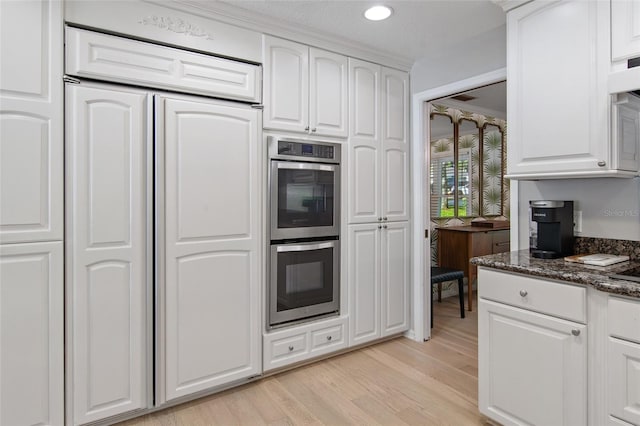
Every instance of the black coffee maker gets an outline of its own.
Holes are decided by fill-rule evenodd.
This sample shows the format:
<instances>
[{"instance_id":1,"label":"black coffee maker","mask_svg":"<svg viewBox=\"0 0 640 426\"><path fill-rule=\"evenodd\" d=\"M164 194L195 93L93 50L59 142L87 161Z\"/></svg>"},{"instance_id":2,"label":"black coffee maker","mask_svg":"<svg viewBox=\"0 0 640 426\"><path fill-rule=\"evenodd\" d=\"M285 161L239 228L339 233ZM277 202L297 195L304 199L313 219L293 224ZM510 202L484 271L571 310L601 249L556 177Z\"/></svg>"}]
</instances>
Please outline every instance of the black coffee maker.
<instances>
[{"instance_id":1,"label":"black coffee maker","mask_svg":"<svg viewBox=\"0 0 640 426\"><path fill-rule=\"evenodd\" d=\"M574 237L573 232L574 225L573 218L573 201L538 200L534 201L529 201L530 209L530 253L532 257L538 258L549 259L563 257L573 254Z\"/></svg>"}]
</instances>

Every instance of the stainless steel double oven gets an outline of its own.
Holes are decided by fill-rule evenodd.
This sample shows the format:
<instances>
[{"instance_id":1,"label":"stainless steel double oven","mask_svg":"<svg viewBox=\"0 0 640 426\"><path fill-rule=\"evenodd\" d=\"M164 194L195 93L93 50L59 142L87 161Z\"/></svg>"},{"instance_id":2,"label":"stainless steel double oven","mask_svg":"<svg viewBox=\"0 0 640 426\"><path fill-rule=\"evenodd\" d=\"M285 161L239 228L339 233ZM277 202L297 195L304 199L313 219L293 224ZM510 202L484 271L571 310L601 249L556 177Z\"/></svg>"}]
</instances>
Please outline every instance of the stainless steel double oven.
<instances>
[{"instance_id":1,"label":"stainless steel double oven","mask_svg":"<svg viewBox=\"0 0 640 426\"><path fill-rule=\"evenodd\" d=\"M270 255L268 288L267 297L268 301L269 327L275 327L320 316L339 313L340 299L340 144L282 138L268 137L269 159L269 191Z\"/></svg>"}]
</instances>

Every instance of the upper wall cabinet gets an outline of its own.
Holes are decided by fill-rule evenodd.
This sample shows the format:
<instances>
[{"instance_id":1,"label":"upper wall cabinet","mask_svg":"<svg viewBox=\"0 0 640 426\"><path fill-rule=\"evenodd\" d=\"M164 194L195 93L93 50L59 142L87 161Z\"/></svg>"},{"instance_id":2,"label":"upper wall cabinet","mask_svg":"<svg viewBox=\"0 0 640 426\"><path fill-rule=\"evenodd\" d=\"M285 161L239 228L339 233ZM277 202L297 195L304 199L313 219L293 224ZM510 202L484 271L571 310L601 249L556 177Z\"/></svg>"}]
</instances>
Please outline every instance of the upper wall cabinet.
<instances>
[{"instance_id":1,"label":"upper wall cabinet","mask_svg":"<svg viewBox=\"0 0 640 426\"><path fill-rule=\"evenodd\" d=\"M240 62L129 39L70 27L66 27L66 55L65 70L67 74L100 80L111 81L165 89L236 100L259 103L261 99L261 68L257 66Z\"/></svg>"},{"instance_id":2,"label":"upper wall cabinet","mask_svg":"<svg viewBox=\"0 0 640 426\"><path fill-rule=\"evenodd\" d=\"M0 242L5 243L61 240L63 232L63 152L62 55L60 50L63 44L61 2L4 2L0 3L0 50L2 54L0 67ZM15 34L20 34L20 41L16 43Z\"/></svg>"},{"instance_id":3,"label":"upper wall cabinet","mask_svg":"<svg viewBox=\"0 0 640 426\"><path fill-rule=\"evenodd\" d=\"M607 88L610 59L609 41L610 11L608 2L587 2L578 0L554 1L533 1L510 11L507 17L508 30L507 39L509 141L508 158L508 177L516 179L531 179L612 176L634 176L638 170L625 170L625 165L616 154L616 139L609 136L609 123L610 99Z\"/></svg>"},{"instance_id":4,"label":"upper wall cabinet","mask_svg":"<svg viewBox=\"0 0 640 426\"><path fill-rule=\"evenodd\" d=\"M640 56L640 0L611 0L611 20L612 24L611 31L612 61L624 60Z\"/></svg>"},{"instance_id":5,"label":"upper wall cabinet","mask_svg":"<svg viewBox=\"0 0 640 426\"><path fill-rule=\"evenodd\" d=\"M346 137L348 120L347 105L347 57L297 43L265 35L263 41L264 58L264 128L328 136Z\"/></svg>"},{"instance_id":6,"label":"upper wall cabinet","mask_svg":"<svg viewBox=\"0 0 640 426\"><path fill-rule=\"evenodd\" d=\"M349 150L348 199L349 223L361 223L409 220L409 184L408 93L408 77L406 73L352 58L349 61L350 77L350 119Z\"/></svg>"}]
</instances>

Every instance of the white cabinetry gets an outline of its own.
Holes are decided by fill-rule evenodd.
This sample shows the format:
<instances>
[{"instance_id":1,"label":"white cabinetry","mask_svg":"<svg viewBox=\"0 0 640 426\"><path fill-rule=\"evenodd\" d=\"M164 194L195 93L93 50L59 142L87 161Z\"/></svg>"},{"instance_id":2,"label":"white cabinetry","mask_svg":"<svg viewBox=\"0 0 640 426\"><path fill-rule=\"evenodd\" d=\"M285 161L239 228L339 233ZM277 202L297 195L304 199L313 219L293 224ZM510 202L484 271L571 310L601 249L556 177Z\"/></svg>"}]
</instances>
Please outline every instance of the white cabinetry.
<instances>
[{"instance_id":1,"label":"white cabinetry","mask_svg":"<svg viewBox=\"0 0 640 426\"><path fill-rule=\"evenodd\" d=\"M68 84L66 89L67 139L67 277L69 333L67 338L72 424L87 423L130 411L147 407L148 385L147 367L151 361L148 344L150 329L147 313L150 306L152 247L151 211L152 165L151 95L146 92L114 86L97 86Z\"/></svg>"},{"instance_id":2,"label":"white cabinetry","mask_svg":"<svg viewBox=\"0 0 640 426\"><path fill-rule=\"evenodd\" d=\"M0 352L2 356L0 367L0 425L62 425L64 416L63 369L64 356L63 297L63 242L55 242L0 245L0 298L2 302L0 312Z\"/></svg>"},{"instance_id":3,"label":"white cabinetry","mask_svg":"<svg viewBox=\"0 0 640 426\"><path fill-rule=\"evenodd\" d=\"M66 73L77 76L109 81L122 82L144 86L191 92L207 96L213 96L252 102L259 102L261 98L261 76L259 67L248 64L148 43L75 28L66 27L66 58L65 67Z\"/></svg>"},{"instance_id":4,"label":"white cabinetry","mask_svg":"<svg viewBox=\"0 0 640 426\"><path fill-rule=\"evenodd\" d=\"M408 77L406 73L387 68L374 64L349 58L350 92L349 170L348 175L348 223L365 223L383 221L404 221L409 219L409 189L408 94Z\"/></svg>"},{"instance_id":5,"label":"white cabinetry","mask_svg":"<svg viewBox=\"0 0 640 426\"><path fill-rule=\"evenodd\" d=\"M484 415L504 425L587 425L587 355L586 294L585 288L559 283L552 283L526 277L479 268L479 315L478 319L479 367L479 409ZM494 283L504 290L494 289ZM569 317L573 320L562 319L558 317ZM574 307L567 312L564 307Z\"/></svg>"},{"instance_id":6,"label":"white cabinetry","mask_svg":"<svg viewBox=\"0 0 640 426\"><path fill-rule=\"evenodd\" d=\"M62 48L63 44L62 25L62 3L58 1L1 1L0 6L0 49L2 56L0 63L0 243L6 243L63 240L63 143Z\"/></svg>"},{"instance_id":7,"label":"white cabinetry","mask_svg":"<svg viewBox=\"0 0 640 426\"><path fill-rule=\"evenodd\" d=\"M161 272L162 292L164 348L164 396L160 400L170 400L259 374L261 370L261 310L259 305L261 284L260 229L261 124L258 111L245 105L185 98L163 98L156 108L160 125L158 130L165 142L161 170L164 170L165 193L158 199L158 212L164 212L166 228L160 234L160 247L164 247L161 262L166 268Z\"/></svg>"},{"instance_id":8,"label":"white cabinetry","mask_svg":"<svg viewBox=\"0 0 640 426\"><path fill-rule=\"evenodd\" d=\"M0 6L0 312L0 425L62 425L64 421L64 355L63 190L63 99L62 89L63 4L59 1L1 1Z\"/></svg>"},{"instance_id":9,"label":"white cabinetry","mask_svg":"<svg viewBox=\"0 0 640 426\"><path fill-rule=\"evenodd\" d=\"M616 420L622 420L631 424L640 424L640 301L625 299L617 297L610 297L608 303L608 356L607 373L608 413Z\"/></svg>"},{"instance_id":10,"label":"white cabinetry","mask_svg":"<svg viewBox=\"0 0 640 426\"><path fill-rule=\"evenodd\" d=\"M640 56L640 0L611 0L611 31L612 61L624 60Z\"/></svg>"},{"instance_id":11,"label":"white cabinetry","mask_svg":"<svg viewBox=\"0 0 640 426\"><path fill-rule=\"evenodd\" d=\"M615 140L609 136L609 97L607 83L610 65L609 44L610 13L608 2L587 2L578 0L554 1L537 1L528 3L509 12L507 18L508 105L509 125L508 175L514 179L607 176L633 176L638 170L626 170L616 155Z\"/></svg>"},{"instance_id":12,"label":"white cabinetry","mask_svg":"<svg viewBox=\"0 0 640 426\"><path fill-rule=\"evenodd\" d=\"M329 136L347 137L347 102L347 60L345 56L270 36L264 36L263 44L264 54L264 128Z\"/></svg>"},{"instance_id":13,"label":"white cabinetry","mask_svg":"<svg viewBox=\"0 0 640 426\"><path fill-rule=\"evenodd\" d=\"M406 221L386 224L365 224L349 226L348 280L349 284L350 346L353 346L405 331L409 328L409 242L409 225Z\"/></svg>"},{"instance_id":14,"label":"white cabinetry","mask_svg":"<svg viewBox=\"0 0 640 426\"><path fill-rule=\"evenodd\" d=\"M275 330L264 335L264 370L268 371L327 354L346 348L348 343L347 317L338 317L319 321L298 326L289 327L281 330Z\"/></svg>"}]
</instances>

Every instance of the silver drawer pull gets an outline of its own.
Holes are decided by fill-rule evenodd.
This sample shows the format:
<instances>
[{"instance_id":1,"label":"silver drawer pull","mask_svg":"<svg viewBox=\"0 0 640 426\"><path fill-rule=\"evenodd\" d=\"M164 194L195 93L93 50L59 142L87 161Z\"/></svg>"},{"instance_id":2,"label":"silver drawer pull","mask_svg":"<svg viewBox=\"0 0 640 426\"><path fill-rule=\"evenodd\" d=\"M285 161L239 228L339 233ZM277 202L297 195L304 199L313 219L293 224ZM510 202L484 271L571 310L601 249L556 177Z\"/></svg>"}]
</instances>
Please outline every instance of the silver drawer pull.
<instances>
[{"instance_id":1,"label":"silver drawer pull","mask_svg":"<svg viewBox=\"0 0 640 426\"><path fill-rule=\"evenodd\" d=\"M494 244L497 246L503 246L508 245L511 243L508 241L504 242L500 242Z\"/></svg>"},{"instance_id":2,"label":"silver drawer pull","mask_svg":"<svg viewBox=\"0 0 640 426\"><path fill-rule=\"evenodd\" d=\"M519 290L521 291L519 293L521 297L526 297L528 294L529 293L525 290Z\"/></svg>"},{"instance_id":3,"label":"silver drawer pull","mask_svg":"<svg viewBox=\"0 0 640 426\"><path fill-rule=\"evenodd\" d=\"M331 341L332 340L332 336L330 335L326 337L327 341Z\"/></svg>"},{"instance_id":4,"label":"silver drawer pull","mask_svg":"<svg viewBox=\"0 0 640 426\"><path fill-rule=\"evenodd\" d=\"M606 166L606 162L604 161L598 161L597 164L599 167L603 167Z\"/></svg>"},{"instance_id":5,"label":"silver drawer pull","mask_svg":"<svg viewBox=\"0 0 640 426\"><path fill-rule=\"evenodd\" d=\"M288 347L289 351L293 351L294 349L294 345L293 347L292 345Z\"/></svg>"},{"instance_id":6,"label":"silver drawer pull","mask_svg":"<svg viewBox=\"0 0 640 426\"><path fill-rule=\"evenodd\" d=\"M579 329L572 329L571 332L573 336L579 336L581 332Z\"/></svg>"}]
</instances>

